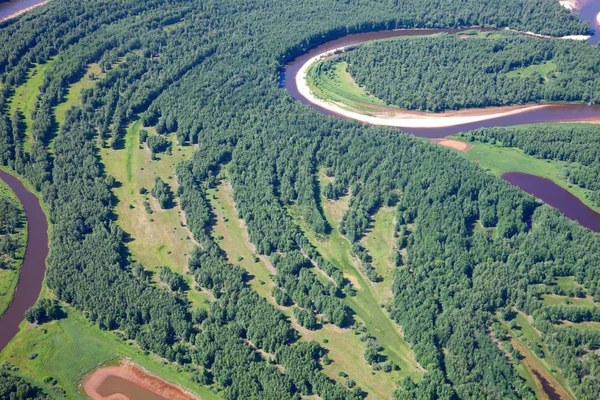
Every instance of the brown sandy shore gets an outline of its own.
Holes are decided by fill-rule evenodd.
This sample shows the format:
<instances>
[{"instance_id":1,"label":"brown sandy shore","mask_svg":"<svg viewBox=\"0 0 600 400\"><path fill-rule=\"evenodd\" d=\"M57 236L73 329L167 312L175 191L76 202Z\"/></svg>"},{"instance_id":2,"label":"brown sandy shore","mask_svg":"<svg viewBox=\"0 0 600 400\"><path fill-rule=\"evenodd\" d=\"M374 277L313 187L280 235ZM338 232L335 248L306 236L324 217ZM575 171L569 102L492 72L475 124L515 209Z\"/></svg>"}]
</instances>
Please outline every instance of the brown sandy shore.
<instances>
[{"instance_id":1,"label":"brown sandy shore","mask_svg":"<svg viewBox=\"0 0 600 400\"><path fill-rule=\"evenodd\" d=\"M374 125L387 126L402 128L441 128L467 124L518 114L538 109L553 106L549 104L535 104L493 107L470 109L436 113L400 110L392 107L371 106L378 109L378 112L368 115L358 110L353 110L342 104L321 99L313 94L307 82L308 71L312 65L341 51L346 51L346 45L336 49L326 51L306 61L300 68L295 77L295 81L299 94L312 103L338 115ZM586 40L589 36L567 36L559 39ZM543 36L528 32L518 32L522 34L543 37Z\"/></svg>"},{"instance_id":2,"label":"brown sandy shore","mask_svg":"<svg viewBox=\"0 0 600 400\"><path fill-rule=\"evenodd\" d=\"M0 22L4 21L8 19L16 17L22 14L39 6L46 4L49 0L44 0L39 3L28 7L27 7L7 16L2 18L0 18Z\"/></svg>"},{"instance_id":3,"label":"brown sandy shore","mask_svg":"<svg viewBox=\"0 0 600 400\"><path fill-rule=\"evenodd\" d=\"M100 389L104 381L110 377L117 377L125 380L131 382L132 386L137 386L155 394L157 396L170 400L202 400L201 398L157 376L150 373L139 366L128 360L123 359L118 366L112 366L100 367L94 370L85 376L79 386L87 396L93 400L140 400L138 399L132 399L121 393L111 393L105 396L98 392L105 392Z\"/></svg>"},{"instance_id":4,"label":"brown sandy shore","mask_svg":"<svg viewBox=\"0 0 600 400\"><path fill-rule=\"evenodd\" d=\"M473 147L473 145L469 143L462 142L457 140L449 139L443 138L445 139L431 139L430 142L433 143L438 144L442 146L451 148L465 153Z\"/></svg>"}]
</instances>

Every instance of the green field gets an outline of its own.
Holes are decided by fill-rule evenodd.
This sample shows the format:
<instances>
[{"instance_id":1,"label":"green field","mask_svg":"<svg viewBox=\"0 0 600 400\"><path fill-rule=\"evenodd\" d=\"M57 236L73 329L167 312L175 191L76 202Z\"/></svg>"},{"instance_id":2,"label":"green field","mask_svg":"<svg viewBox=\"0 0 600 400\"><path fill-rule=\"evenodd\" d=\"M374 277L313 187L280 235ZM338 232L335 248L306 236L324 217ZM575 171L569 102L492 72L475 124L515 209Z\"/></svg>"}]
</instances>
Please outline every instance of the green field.
<instances>
[{"instance_id":1,"label":"green field","mask_svg":"<svg viewBox=\"0 0 600 400\"><path fill-rule=\"evenodd\" d=\"M124 149L115 150L106 148L100 149L99 153L107 174L114 177L121 184L112 191L119 201L114 210L117 217L116 222L131 237L127 245L135 261L140 263L148 270L154 272L154 279L158 281L157 271L162 266L167 266L173 271L183 275L192 290L188 290L188 298L194 307L205 305L208 299L206 294L193 289L194 285L192 276L187 273L188 258L194 246L189 230L182 225L183 214L179 206L164 210L160 208L157 202L149 193L140 194L140 190L143 186L149 192L153 186L155 177L160 177L175 191L178 186L175 175L175 165L190 157L194 148L190 146L184 147L173 144L172 155L164 153L157 156L159 160L152 160L147 145L139 145L139 134L142 122L137 121L126 130ZM149 214L145 211L144 200L150 203L153 213ZM171 135L171 141L175 138Z\"/></svg>"},{"instance_id":2,"label":"green field","mask_svg":"<svg viewBox=\"0 0 600 400\"><path fill-rule=\"evenodd\" d=\"M372 265L383 279L383 281L376 284L378 290L388 295L390 300L392 297L391 286L395 268L393 264L392 257L395 246L394 230L396 211L396 207L381 207L373 217L373 222L371 227L361 241L373 259ZM388 300L383 300L387 303Z\"/></svg>"},{"instance_id":3,"label":"green field","mask_svg":"<svg viewBox=\"0 0 600 400\"><path fill-rule=\"evenodd\" d=\"M566 162L547 160L542 160L526 154L521 149L510 147L503 147L493 144L474 141L475 142L468 142L474 146L466 152L466 156L475 161L483 168L489 170L494 174L500 177L507 172L519 172L526 173L550 179L559 186L567 190L577 197L588 206L596 211L600 212L600 207L595 206L586 196L587 190L575 185L570 184L565 177L562 168ZM466 142L460 134L449 136L450 139L458 140Z\"/></svg>"},{"instance_id":4,"label":"green field","mask_svg":"<svg viewBox=\"0 0 600 400\"><path fill-rule=\"evenodd\" d=\"M346 298L347 305L355 312L355 318L363 323L368 330L384 348L383 354L400 367L402 376L410 376L418 380L423 372L422 368L414 361L414 356L404 338L400 328L389 316L383 307L389 302L389 292L377 284L370 282L363 274L357 260L352 254L350 241L339 233L339 223L344 212L347 208L348 196L336 201L321 200L325 216L332 228L332 232L327 235L318 235L305 225L294 209L290 209L290 213L299 224L311 242L318 250L325 259L331 262L344 273L345 277L352 283L357 292L356 296ZM321 172L319 176L321 184L327 179Z\"/></svg>"},{"instance_id":5,"label":"green field","mask_svg":"<svg viewBox=\"0 0 600 400\"><path fill-rule=\"evenodd\" d=\"M387 106L387 104L374 96L367 93L355 83L353 79L347 71L347 62L336 62L334 70L328 73L317 73L316 69L317 63L310 67L307 73L307 82L311 91L315 96L324 100L334 102L351 109L365 112L365 113L378 111L377 109L368 105Z\"/></svg>"},{"instance_id":6,"label":"green field","mask_svg":"<svg viewBox=\"0 0 600 400\"><path fill-rule=\"evenodd\" d=\"M26 126L25 135L24 149L27 153L30 149L32 144L32 113L34 109L37 96L39 92L39 88L42 84L45 71L52 65L52 60L44 64L38 64L29 70L27 80L21 85L16 88L14 94L11 98L10 106L8 111L10 116L12 116L16 110L20 110L23 114L25 118L24 122Z\"/></svg>"},{"instance_id":7,"label":"green field","mask_svg":"<svg viewBox=\"0 0 600 400\"><path fill-rule=\"evenodd\" d=\"M97 63L89 65L85 74L78 82L70 86L64 101L55 108L55 115L57 122L60 126L64 120L65 115L67 110L74 106L78 106L81 105L81 90L92 88L98 80L102 79L107 74L102 72L100 67Z\"/></svg>"},{"instance_id":8,"label":"green field","mask_svg":"<svg viewBox=\"0 0 600 400\"><path fill-rule=\"evenodd\" d=\"M8 307L14 296L15 291L19 278L19 272L26 248L27 238L27 220L23 212L22 216L22 224L15 236L20 246L13 264L13 268L9 269L0 269L0 316L2 316ZM18 198L16 196L4 181L0 180L0 197L10 197L14 199L18 202ZM20 206L22 212L22 206Z\"/></svg>"},{"instance_id":9,"label":"green field","mask_svg":"<svg viewBox=\"0 0 600 400\"><path fill-rule=\"evenodd\" d=\"M551 294L542 295L543 304L548 306L559 305L569 305L577 307L593 307L596 305L592 298L582 298L562 296Z\"/></svg>"},{"instance_id":10,"label":"green field","mask_svg":"<svg viewBox=\"0 0 600 400\"><path fill-rule=\"evenodd\" d=\"M531 76L536 73L540 75L545 81L548 81L553 73L555 73L556 68L556 64L552 61L545 61L540 64L534 64L526 67L518 68L506 73L506 76L511 78L516 77L527 78Z\"/></svg>"},{"instance_id":11,"label":"green field","mask_svg":"<svg viewBox=\"0 0 600 400\"><path fill-rule=\"evenodd\" d=\"M331 324L326 324L316 331L311 331L299 325L294 319L291 307L278 306L271 294L272 289L275 285L272 279L273 270L268 257L260 256L258 262L254 262L253 258L255 254L254 247L250 242L245 224L238 216L233 198L233 191L229 182L225 180L215 189L209 190L208 195L212 208L216 215L216 222L212 233L218 244L225 252L230 262L241 266L253 277L248 283L257 293L283 312L290 320L293 326L301 335L301 341L316 341L328 351L328 357L334 362L329 365L323 366L324 373L343 384L345 379L339 376L339 372L345 372L362 388L375 398L384 398L397 388L396 382L408 373L405 369L397 372L385 373L381 371L373 371L372 367L364 361L363 356L366 346L351 329L341 329Z\"/></svg>"},{"instance_id":12,"label":"green field","mask_svg":"<svg viewBox=\"0 0 600 400\"><path fill-rule=\"evenodd\" d=\"M0 354L0 363L7 362L19 368L18 374L50 393L54 393L49 385L43 382L46 377L53 377L58 381L57 386L66 391L66 399L85 399L78 386L83 376L97 367L113 359L123 357L131 359L152 373L157 374L169 381L183 386L207 400L220 398L213 388L201 387L190 381L190 375L174 364L162 360L155 356L147 355L132 342L120 340L115 334L101 330L93 325L76 310L67 307L68 317L39 326L33 325L23 322L19 333ZM32 353L38 353L36 358L29 360ZM55 398L63 398L57 394Z\"/></svg>"}]
</instances>

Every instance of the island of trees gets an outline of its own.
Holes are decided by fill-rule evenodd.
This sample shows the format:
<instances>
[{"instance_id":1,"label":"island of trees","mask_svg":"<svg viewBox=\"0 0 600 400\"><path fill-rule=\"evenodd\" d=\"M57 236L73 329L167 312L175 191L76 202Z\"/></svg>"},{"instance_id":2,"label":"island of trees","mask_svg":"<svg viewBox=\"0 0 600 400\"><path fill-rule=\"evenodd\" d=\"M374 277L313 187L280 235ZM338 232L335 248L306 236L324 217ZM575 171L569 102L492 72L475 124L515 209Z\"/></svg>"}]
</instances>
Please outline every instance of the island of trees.
<instances>
[{"instance_id":1,"label":"island of trees","mask_svg":"<svg viewBox=\"0 0 600 400\"><path fill-rule=\"evenodd\" d=\"M600 90L598 80L594 78L600 66L600 52L586 44L567 40L548 40L512 33L478 33L473 30L462 34L405 38L377 41L360 45L345 54L318 64L316 73L335 73L337 63L346 61L348 71L358 85L371 94L388 104L404 109L437 112L475 107L500 106L538 102L575 102L598 103Z\"/></svg>"}]
</instances>

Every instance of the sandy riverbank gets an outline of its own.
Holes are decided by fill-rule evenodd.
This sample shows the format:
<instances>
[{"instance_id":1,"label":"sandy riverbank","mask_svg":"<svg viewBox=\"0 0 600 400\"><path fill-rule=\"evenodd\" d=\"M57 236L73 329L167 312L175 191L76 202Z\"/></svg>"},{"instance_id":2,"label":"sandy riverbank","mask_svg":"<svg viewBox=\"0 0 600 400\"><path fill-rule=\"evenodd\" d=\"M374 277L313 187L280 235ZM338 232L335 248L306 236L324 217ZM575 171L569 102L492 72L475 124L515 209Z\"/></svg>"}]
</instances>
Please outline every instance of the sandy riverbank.
<instances>
[{"instance_id":1,"label":"sandy riverbank","mask_svg":"<svg viewBox=\"0 0 600 400\"><path fill-rule=\"evenodd\" d=\"M44 0L39 3L25 8L15 12L5 17L1 18L0 17L0 22L4 21L8 19L16 17L39 6L46 4L50 0Z\"/></svg>"},{"instance_id":2,"label":"sandy riverbank","mask_svg":"<svg viewBox=\"0 0 600 400\"><path fill-rule=\"evenodd\" d=\"M143 397L143 392L151 392L154 396L152 397L174 400L201 400L200 398L175 385L170 383L159 377L150 373L128 360L122 360L119 365L113 366L101 367L86 375L80 385L83 389L87 396L93 400L129 400L130 398L125 393L120 393L117 389L112 393L106 393L114 390L107 388L106 381L113 377L119 378L131 387L131 392L136 392Z\"/></svg>"},{"instance_id":3,"label":"sandy riverbank","mask_svg":"<svg viewBox=\"0 0 600 400\"><path fill-rule=\"evenodd\" d=\"M508 116L546 107L546 105L534 105L499 107L492 107L481 109L473 109L441 113L429 113L397 110L390 108L377 115L367 115L349 110L336 103L325 101L316 97L309 88L307 81L307 73L312 65L337 51L341 51L346 47L342 47L319 54L303 64L295 77L297 87L300 94L312 103L329 111L345 117L374 125L398 127L403 128L438 128L468 124Z\"/></svg>"}]
</instances>

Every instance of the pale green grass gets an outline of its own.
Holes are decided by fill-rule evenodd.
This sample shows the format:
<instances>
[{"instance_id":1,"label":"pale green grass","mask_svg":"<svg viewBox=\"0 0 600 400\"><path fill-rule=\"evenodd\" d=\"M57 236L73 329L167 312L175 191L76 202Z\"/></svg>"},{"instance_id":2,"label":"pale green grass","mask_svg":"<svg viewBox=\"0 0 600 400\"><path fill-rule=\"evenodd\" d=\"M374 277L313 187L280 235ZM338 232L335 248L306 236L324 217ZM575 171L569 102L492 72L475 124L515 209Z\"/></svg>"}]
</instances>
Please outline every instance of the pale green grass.
<instances>
[{"instance_id":1,"label":"pale green grass","mask_svg":"<svg viewBox=\"0 0 600 400\"><path fill-rule=\"evenodd\" d=\"M383 279L383 281L376 284L378 290L388 294L389 298L392 298L391 287L395 268L392 261L392 256L395 248L394 227L396 211L395 207L381 207L373 217L373 222L371 227L367 233L361 241L373 259L372 265Z\"/></svg>"},{"instance_id":2,"label":"pale green grass","mask_svg":"<svg viewBox=\"0 0 600 400\"><path fill-rule=\"evenodd\" d=\"M4 181L0 180L0 197L9 197L14 199L18 203L22 214L21 217L21 226L13 237L18 241L19 249L13 262L13 268L9 269L0 269L0 316L2 316L8 307L13 298L19 279L19 273L24 254L26 248L27 236L27 220L21 205L18 199L14 193Z\"/></svg>"},{"instance_id":3,"label":"pale green grass","mask_svg":"<svg viewBox=\"0 0 600 400\"><path fill-rule=\"evenodd\" d=\"M375 284L371 283L361 272L358 262L352 255L350 242L339 233L339 223L347 205L348 198L346 197L338 201L330 201L321 199L325 216L332 227L331 233L327 235L317 235L303 222L292 206L290 213L298 223L311 242L318 250L325 259L336 265L353 284L357 292L357 296L346 298L346 303L355 313L355 318L364 323L368 330L386 350L382 353L401 368L400 375L412 377L419 380L423 371L417 363L403 336L401 329L389 316L383 307L389 300L389 294L382 290ZM318 174L321 184L326 178L322 174Z\"/></svg>"},{"instance_id":4,"label":"pale green grass","mask_svg":"<svg viewBox=\"0 0 600 400\"><path fill-rule=\"evenodd\" d=\"M193 148L174 145L172 155L164 154L157 155L160 159L152 162L150 153L146 146L139 145L139 133L142 122L138 121L129 127L125 136L125 148L117 150L104 148L100 150L101 161L106 169L107 174L114 176L121 186L113 189L113 193L119 200L114 210L117 217L117 223L132 237L127 246L135 260L151 271L158 272L159 266L167 266L174 271L183 275L192 290L188 291L188 297L194 307L205 305L207 299L206 295L193 289L193 278L188 273L187 267L188 259L194 246L187 228L182 225L182 212L178 205L168 210L161 209L156 201L149 193L143 195L138 192L143 187L151 191L156 175L170 185L174 192L177 187L175 172L175 166L192 155ZM150 202L153 214L148 214L143 204L145 200ZM158 280L157 273L153 279Z\"/></svg>"},{"instance_id":5,"label":"pale green grass","mask_svg":"<svg viewBox=\"0 0 600 400\"><path fill-rule=\"evenodd\" d=\"M588 206L598 212L600 212L600 207L595 206L586 196L587 190L575 185L570 184L565 177L563 171L564 162L539 159L528 155L518 148L508 147L479 142L469 142L474 147L467 151L466 156L475 161L484 169L488 169L494 174L500 177L507 172L520 172L547 178L576 196ZM456 140L466 142L460 135L455 135L448 137Z\"/></svg>"},{"instance_id":6,"label":"pale green grass","mask_svg":"<svg viewBox=\"0 0 600 400\"><path fill-rule=\"evenodd\" d=\"M377 112L377 108L371 107L368 105L387 106L385 102L372 95L365 92L362 88L357 85L352 77L347 71L347 63L343 61L334 63L335 69L330 77L328 73L316 73L316 66L320 63L316 63L307 70L307 82L314 95L324 100L342 104L356 110L367 112Z\"/></svg>"},{"instance_id":7,"label":"pale green grass","mask_svg":"<svg viewBox=\"0 0 600 400\"><path fill-rule=\"evenodd\" d=\"M556 64L552 61L544 61L543 63L530 65L529 66L515 69L505 74L506 77L514 78L515 77L527 78L531 76L536 73L540 75L546 82L550 79L552 74L556 71Z\"/></svg>"},{"instance_id":8,"label":"pale green grass","mask_svg":"<svg viewBox=\"0 0 600 400\"><path fill-rule=\"evenodd\" d=\"M66 391L66 399L82 399L86 398L80 393L78 386L83 376L97 367L117 357L126 357L137 363L152 373L159 375L165 379L188 389L207 400L220 398L211 388L199 386L190 381L190 374L184 372L174 364L164 362L156 356L146 355L133 343L119 340L113 333L103 331L93 325L78 312L67 306L68 318L38 326L22 323L21 330L0 355L0 362L9 362L19 368L18 374L50 393L53 393L48 385L43 382L46 377L52 377L58 380L57 385ZM27 359L32 352L39 355L33 360Z\"/></svg>"},{"instance_id":9,"label":"pale green grass","mask_svg":"<svg viewBox=\"0 0 600 400\"><path fill-rule=\"evenodd\" d=\"M556 284L562 289L566 291L568 291L580 286L579 284L575 282L574 277L575 276L568 276L564 277L556 277L555 280Z\"/></svg>"},{"instance_id":10,"label":"pale green grass","mask_svg":"<svg viewBox=\"0 0 600 400\"><path fill-rule=\"evenodd\" d=\"M313 331L308 330L297 324L293 316L291 307L282 307L277 305L271 294L272 289L275 285L272 279L273 270L268 257L260 257L258 262L254 262L253 258L255 254L254 247L250 242L245 222L238 217L233 198L233 189L228 181L223 181L216 189L208 190L208 196L213 210L216 215L216 222L213 228L212 234L215 239L222 236L217 242L225 252L229 261L242 267L253 277L248 283L257 293L283 312L291 321L293 326L301 335L301 341L315 341L328 350L328 356L334 363L323 367L324 373L343 384L345 380L337 374L341 371L347 373L359 386L369 393L368 398L387 398L397 388L396 381L406 375L403 371L387 373L378 370L373 374L372 367L367 364L363 357L366 346L351 329L341 329L331 324L325 324L319 330ZM322 274L316 273L321 278Z\"/></svg>"},{"instance_id":11,"label":"pale green grass","mask_svg":"<svg viewBox=\"0 0 600 400\"><path fill-rule=\"evenodd\" d=\"M84 76L76 83L70 86L64 101L55 108L55 114L56 120L59 126L63 124L66 111L72 107L81 105L81 90L92 88L98 80L102 79L107 74L101 72L101 67L97 64L92 64L88 67ZM94 80L91 76L95 76Z\"/></svg>"},{"instance_id":12,"label":"pale green grass","mask_svg":"<svg viewBox=\"0 0 600 400\"><path fill-rule=\"evenodd\" d=\"M562 296L551 294L545 294L541 296L544 304L549 306L556 305L569 305L577 307L593 307L595 304L592 298L581 298Z\"/></svg>"},{"instance_id":13,"label":"pale green grass","mask_svg":"<svg viewBox=\"0 0 600 400\"><path fill-rule=\"evenodd\" d=\"M29 153L32 143L32 113L35 107L36 99L46 71L52 65L52 59L44 64L36 64L28 73L26 81L15 89L14 95L10 98L9 113L11 117L18 108L22 112L25 118L24 122L26 127L25 133L24 150Z\"/></svg>"}]
</instances>

